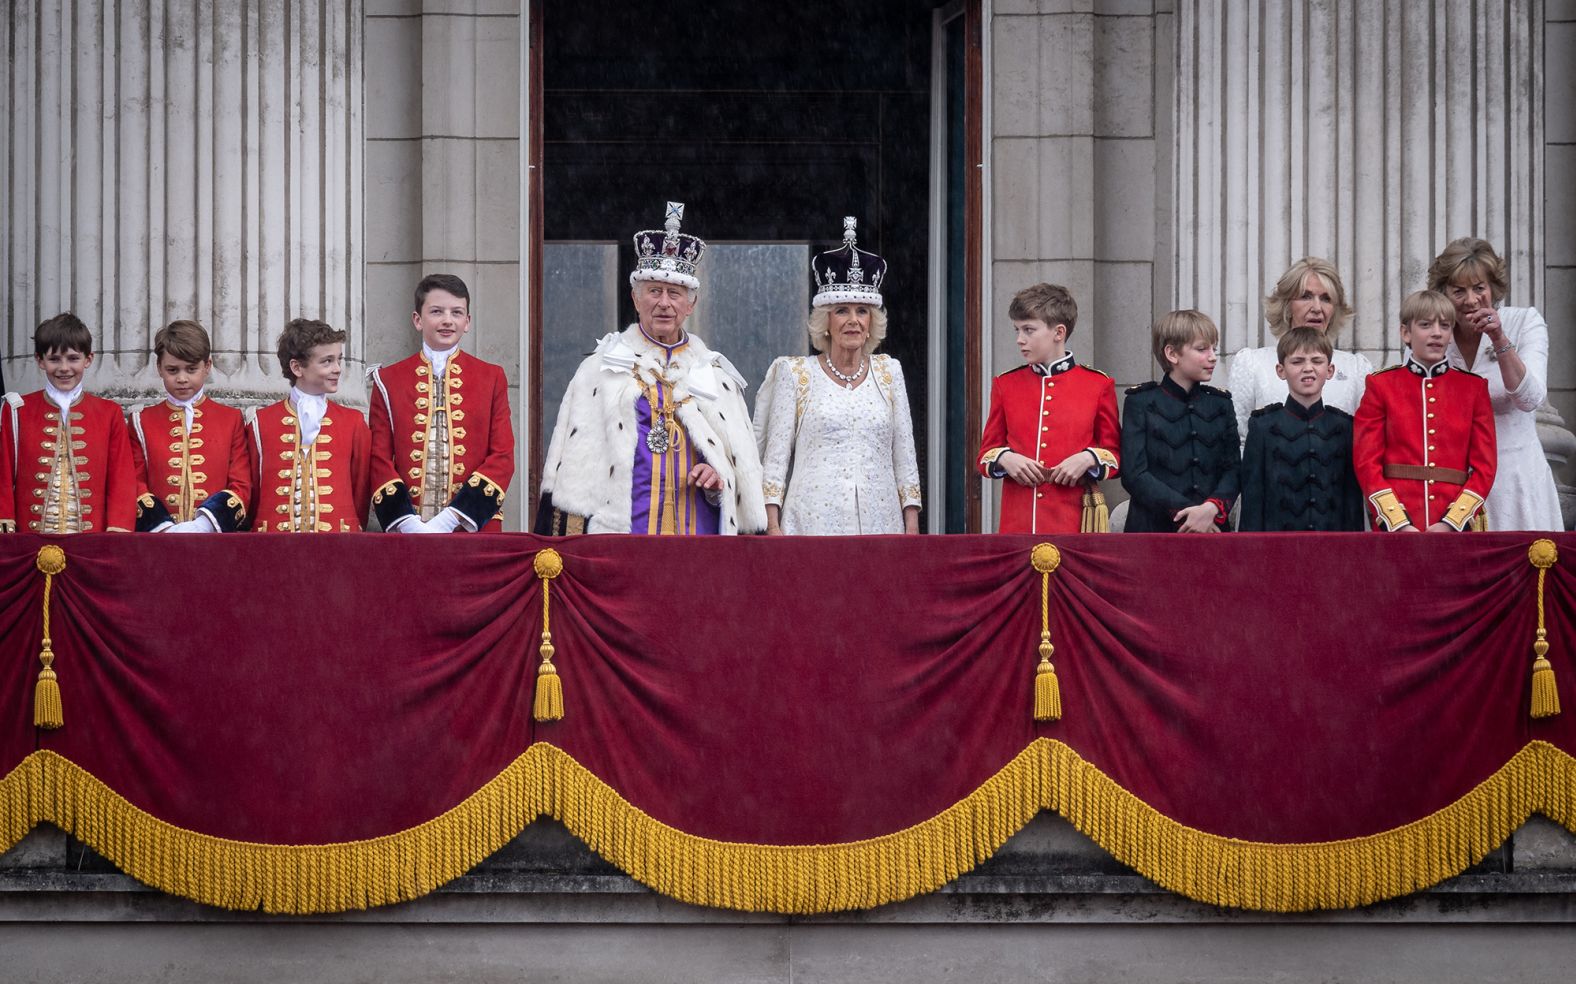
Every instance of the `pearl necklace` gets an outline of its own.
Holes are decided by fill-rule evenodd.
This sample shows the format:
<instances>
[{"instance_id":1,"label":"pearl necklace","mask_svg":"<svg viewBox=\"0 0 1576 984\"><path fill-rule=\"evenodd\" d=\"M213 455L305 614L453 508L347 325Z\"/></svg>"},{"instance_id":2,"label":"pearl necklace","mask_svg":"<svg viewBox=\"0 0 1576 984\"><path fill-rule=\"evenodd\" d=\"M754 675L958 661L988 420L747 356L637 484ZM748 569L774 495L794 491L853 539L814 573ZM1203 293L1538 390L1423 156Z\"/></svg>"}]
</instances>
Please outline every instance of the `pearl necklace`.
<instances>
[{"instance_id":1,"label":"pearl necklace","mask_svg":"<svg viewBox=\"0 0 1576 984\"><path fill-rule=\"evenodd\" d=\"M834 376L844 384L845 388L852 389L864 375L868 364L862 355L859 367L852 375L845 375L833 364L829 356L823 356L823 360L826 367Z\"/></svg>"}]
</instances>

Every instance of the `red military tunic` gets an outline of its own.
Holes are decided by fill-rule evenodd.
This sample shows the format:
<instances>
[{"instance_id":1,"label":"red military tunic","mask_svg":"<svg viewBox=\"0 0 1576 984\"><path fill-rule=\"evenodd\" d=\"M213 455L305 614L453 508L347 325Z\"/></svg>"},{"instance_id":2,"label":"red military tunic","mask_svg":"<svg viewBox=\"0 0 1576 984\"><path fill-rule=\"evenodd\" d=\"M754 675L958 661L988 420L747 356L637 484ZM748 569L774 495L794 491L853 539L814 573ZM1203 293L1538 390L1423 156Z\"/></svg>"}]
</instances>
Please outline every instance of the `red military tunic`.
<instances>
[{"instance_id":1,"label":"red military tunic","mask_svg":"<svg viewBox=\"0 0 1576 984\"><path fill-rule=\"evenodd\" d=\"M1015 451L1051 469L1076 452L1090 451L1090 481L1114 477L1119 467L1120 431L1114 385L1107 375L1078 364L1071 353L1048 365L1025 365L994 378L990 407L982 437L978 469L991 478L1005 475L996 461L1004 452ZM1038 533L1079 532L1082 526L1084 493L1089 481L1066 487L1049 482L1030 489L1009 479L1002 485L1000 531Z\"/></svg>"},{"instance_id":2,"label":"red military tunic","mask_svg":"<svg viewBox=\"0 0 1576 984\"><path fill-rule=\"evenodd\" d=\"M365 527L370 503L370 430L359 412L329 400L316 440L303 448L299 419L289 398L259 409L248 427L253 452L253 528L258 531L301 532L361 531Z\"/></svg>"},{"instance_id":3,"label":"red military tunic","mask_svg":"<svg viewBox=\"0 0 1576 984\"><path fill-rule=\"evenodd\" d=\"M1395 530L1410 524L1422 530L1441 520L1458 530L1465 529L1479 511L1493 483L1497 460L1495 425L1486 380L1469 372L1452 369L1445 360L1427 369L1408 356L1402 364L1370 375L1354 421L1353 451L1356 476L1371 509L1376 529Z\"/></svg>"},{"instance_id":4,"label":"red military tunic","mask_svg":"<svg viewBox=\"0 0 1576 984\"><path fill-rule=\"evenodd\" d=\"M507 378L502 368L456 349L449 357L442 378L435 387L431 361L421 352L390 366L374 368L370 374L373 382L369 415L372 437L374 499L379 519L385 530L405 514L431 515L451 505L480 529L501 530L500 510L514 471L514 443ZM435 490L435 501L424 501L424 489ZM436 463L436 473L427 472L429 459Z\"/></svg>"},{"instance_id":5,"label":"red military tunic","mask_svg":"<svg viewBox=\"0 0 1576 984\"><path fill-rule=\"evenodd\" d=\"M130 531L135 524L137 484L131 446L121 408L112 401L84 393L71 406L68 437L63 441L59 407L41 391L22 396L7 393L0 417L0 529L48 533Z\"/></svg>"},{"instance_id":6,"label":"red military tunic","mask_svg":"<svg viewBox=\"0 0 1576 984\"><path fill-rule=\"evenodd\" d=\"M132 448L139 485L137 528L142 531L154 530L169 522L186 522L205 512L221 532L232 532L245 525L252 487L252 464L242 411L200 395L192 407L192 423L188 433L184 408L167 400L146 407L131 416Z\"/></svg>"}]
</instances>

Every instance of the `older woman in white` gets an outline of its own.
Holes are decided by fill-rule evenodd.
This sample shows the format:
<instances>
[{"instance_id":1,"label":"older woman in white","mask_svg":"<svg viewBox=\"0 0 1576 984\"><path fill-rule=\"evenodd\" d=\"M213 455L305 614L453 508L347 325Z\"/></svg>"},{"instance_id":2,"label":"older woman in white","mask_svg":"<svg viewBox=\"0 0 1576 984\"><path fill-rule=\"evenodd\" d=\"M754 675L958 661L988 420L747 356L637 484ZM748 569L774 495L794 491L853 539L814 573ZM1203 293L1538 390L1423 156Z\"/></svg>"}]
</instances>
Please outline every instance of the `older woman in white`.
<instances>
[{"instance_id":1,"label":"older woman in white","mask_svg":"<svg viewBox=\"0 0 1576 984\"><path fill-rule=\"evenodd\" d=\"M1490 530L1561 530L1562 524L1557 489L1536 433L1535 412L1545 399L1549 341L1546 321L1535 308L1500 306L1508 288L1507 266L1487 241L1474 238L1453 240L1431 263L1428 274L1430 287L1448 297L1456 309L1456 322L1447 356L1451 364L1486 378L1495 415L1498 461L1495 479L1484 508Z\"/></svg>"},{"instance_id":2,"label":"older woman in white","mask_svg":"<svg viewBox=\"0 0 1576 984\"><path fill-rule=\"evenodd\" d=\"M843 247L817 255L811 262L818 288L809 321L810 340L819 356L778 358L768 370L758 396L755 426L763 461L763 481L768 533L833 535L917 533L921 499L912 423L901 365L894 358L873 353L886 334L887 320L880 292L887 265L879 256L856 248L853 218L846 218Z\"/></svg>"},{"instance_id":3,"label":"older woman in white","mask_svg":"<svg viewBox=\"0 0 1576 984\"><path fill-rule=\"evenodd\" d=\"M1277 282L1273 292L1265 298L1264 315L1275 339L1293 327L1310 327L1325 333L1332 341L1352 314L1339 273L1328 260L1308 256L1293 263ZM1254 410L1289 399L1288 384L1276 374L1276 344L1241 350L1231 357L1228 385L1233 400L1240 438L1245 444L1249 418ZM1367 376L1374 371L1372 364L1364 355L1335 348L1333 362L1335 374L1323 389L1322 402L1353 414L1361 400Z\"/></svg>"}]
</instances>

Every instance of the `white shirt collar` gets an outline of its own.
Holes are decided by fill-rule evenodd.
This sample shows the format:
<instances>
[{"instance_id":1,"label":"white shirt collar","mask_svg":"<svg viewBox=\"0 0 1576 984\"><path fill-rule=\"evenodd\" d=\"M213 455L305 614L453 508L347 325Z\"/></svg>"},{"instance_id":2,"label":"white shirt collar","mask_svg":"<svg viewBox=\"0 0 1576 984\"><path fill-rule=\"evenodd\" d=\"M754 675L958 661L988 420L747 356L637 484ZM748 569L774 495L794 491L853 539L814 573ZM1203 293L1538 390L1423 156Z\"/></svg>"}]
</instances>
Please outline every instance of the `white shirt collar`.
<instances>
[{"instance_id":1,"label":"white shirt collar","mask_svg":"<svg viewBox=\"0 0 1576 984\"><path fill-rule=\"evenodd\" d=\"M322 420L326 414L328 401L327 396L322 394L306 394L293 385L291 392L291 401L297 413L303 444L310 444L315 442L321 427Z\"/></svg>"},{"instance_id":2,"label":"white shirt collar","mask_svg":"<svg viewBox=\"0 0 1576 984\"><path fill-rule=\"evenodd\" d=\"M206 388L201 388L193 397L185 401L179 400L166 392L166 401L174 406L181 408L184 412L185 426L189 432L193 424L195 404L203 399Z\"/></svg>"},{"instance_id":3,"label":"white shirt collar","mask_svg":"<svg viewBox=\"0 0 1576 984\"><path fill-rule=\"evenodd\" d=\"M57 389L46 380L45 392L48 399L60 409L63 421L69 422L70 407L81 395L84 385L80 382L74 389L68 392L64 392Z\"/></svg>"},{"instance_id":4,"label":"white shirt collar","mask_svg":"<svg viewBox=\"0 0 1576 984\"><path fill-rule=\"evenodd\" d=\"M446 350L434 350L423 340L422 347L423 353L430 363L435 377L441 377L445 374L447 363L458 349L458 344Z\"/></svg>"}]
</instances>

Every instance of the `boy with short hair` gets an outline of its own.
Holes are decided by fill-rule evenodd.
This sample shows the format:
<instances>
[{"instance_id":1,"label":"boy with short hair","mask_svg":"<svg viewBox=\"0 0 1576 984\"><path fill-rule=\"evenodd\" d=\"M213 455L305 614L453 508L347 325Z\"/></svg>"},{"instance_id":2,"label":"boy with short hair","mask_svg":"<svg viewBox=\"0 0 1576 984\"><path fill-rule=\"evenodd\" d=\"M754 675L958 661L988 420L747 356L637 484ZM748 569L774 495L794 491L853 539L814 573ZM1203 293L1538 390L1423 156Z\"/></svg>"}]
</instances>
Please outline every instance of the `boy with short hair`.
<instances>
[{"instance_id":1,"label":"boy with short hair","mask_svg":"<svg viewBox=\"0 0 1576 984\"><path fill-rule=\"evenodd\" d=\"M412 533L501 531L501 508L514 471L514 442L507 379L503 369L459 349L459 343L470 327L469 291L460 277L438 274L424 277L416 288L412 322L421 339L421 351L388 367L370 367L372 385L370 419L373 461L374 504L380 524L385 530Z\"/></svg>"},{"instance_id":2,"label":"boy with short hair","mask_svg":"<svg viewBox=\"0 0 1576 984\"><path fill-rule=\"evenodd\" d=\"M300 532L360 531L366 524L370 502L370 431L361 413L327 399L338 390L346 334L319 320L297 319L290 321L278 339L278 356L283 375L293 383L288 398L259 409L248 427L254 454L252 516L257 531Z\"/></svg>"},{"instance_id":3,"label":"boy with short hair","mask_svg":"<svg viewBox=\"0 0 1576 984\"><path fill-rule=\"evenodd\" d=\"M145 532L233 532L245 526L251 489L251 463L242 411L208 398L204 390L212 368L210 340L206 330L195 320L175 320L156 333L154 349L157 369L166 391L166 400L143 408L130 416L133 455L139 487L136 529Z\"/></svg>"},{"instance_id":4,"label":"boy with short hair","mask_svg":"<svg viewBox=\"0 0 1576 984\"><path fill-rule=\"evenodd\" d=\"M135 521L136 483L132 452L121 408L114 402L83 392L83 379L94 358L91 333L81 320L68 311L41 322L35 334L35 356L46 383L42 390L24 396L7 392L0 416L0 532L66 533L132 530Z\"/></svg>"},{"instance_id":5,"label":"boy with short hair","mask_svg":"<svg viewBox=\"0 0 1576 984\"><path fill-rule=\"evenodd\" d=\"M1493 483L1497 461L1495 424L1486 379L1451 367L1446 356L1455 321L1455 307L1442 293L1420 290L1407 297L1400 308L1400 335L1408 350L1401 364L1371 374L1354 420L1354 465L1360 486L1372 509L1375 528L1387 531L1461 531L1482 521L1482 505Z\"/></svg>"},{"instance_id":6,"label":"boy with short hair","mask_svg":"<svg viewBox=\"0 0 1576 984\"><path fill-rule=\"evenodd\" d=\"M1119 430L1114 384L1106 374L1078 364L1066 345L1077 321L1077 303L1063 286L1041 283L1019 290L1008 307L1017 345L1026 364L995 377L977 467L987 477L1012 479L1002 487L1000 533L1105 532L1104 501L1095 483L1117 473Z\"/></svg>"},{"instance_id":7,"label":"boy with short hair","mask_svg":"<svg viewBox=\"0 0 1576 984\"><path fill-rule=\"evenodd\" d=\"M1131 496L1125 532L1216 532L1228 529L1228 517L1239 488L1239 442L1233 405L1228 392L1208 385L1217 362L1218 329L1208 317L1197 310L1179 310L1164 315L1152 328L1152 353L1166 374L1159 380L1128 388L1122 423L1123 486Z\"/></svg>"},{"instance_id":8,"label":"boy with short hair","mask_svg":"<svg viewBox=\"0 0 1576 984\"><path fill-rule=\"evenodd\" d=\"M1334 376L1333 345L1323 330L1300 326L1283 333L1277 345L1277 375L1288 383L1289 397L1285 404L1274 403L1252 412L1242 461L1240 531L1359 531L1363 529L1363 505L1352 464L1352 417L1338 408L1325 405L1322 400L1323 385Z\"/></svg>"}]
</instances>

